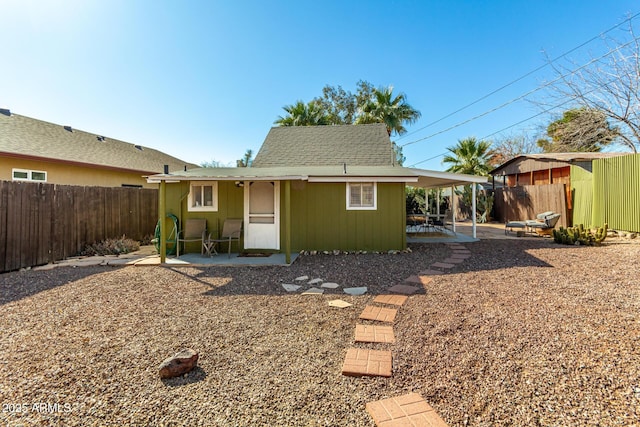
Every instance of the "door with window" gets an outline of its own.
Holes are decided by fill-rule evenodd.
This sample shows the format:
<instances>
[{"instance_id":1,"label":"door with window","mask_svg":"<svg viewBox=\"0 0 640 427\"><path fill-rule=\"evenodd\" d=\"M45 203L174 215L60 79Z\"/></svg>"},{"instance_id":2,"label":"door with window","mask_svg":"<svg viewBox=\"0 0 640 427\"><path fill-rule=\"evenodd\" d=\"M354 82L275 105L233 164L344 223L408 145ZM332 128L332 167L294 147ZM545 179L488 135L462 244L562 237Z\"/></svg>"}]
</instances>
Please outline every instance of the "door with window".
<instances>
[{"instance_id":1,"label":"door with window","mask_svg":"<svg viewBox=\"0 0 640 427\"><path fill-rule=\"evenodd\" d=\"M251 181L245 182L244 189L245 230L244 243L246 249L271 249L280 250L280 245L279 236L280 232L279 227L279 181Z\"/></svg>"}]
</instances>

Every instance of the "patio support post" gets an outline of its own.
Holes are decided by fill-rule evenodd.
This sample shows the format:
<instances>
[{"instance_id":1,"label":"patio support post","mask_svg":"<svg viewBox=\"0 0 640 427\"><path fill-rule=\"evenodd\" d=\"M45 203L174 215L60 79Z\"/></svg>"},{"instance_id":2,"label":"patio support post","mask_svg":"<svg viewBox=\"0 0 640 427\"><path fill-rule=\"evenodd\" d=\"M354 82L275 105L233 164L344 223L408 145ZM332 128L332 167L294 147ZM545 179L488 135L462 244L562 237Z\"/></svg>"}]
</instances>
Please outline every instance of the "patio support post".
<instances>
[{"instance_id":1,"label":"patio support post","mask_svg":"<svg viewBox=\"0 0 640 427\"><path fill-rule=\"evenodd\" d=\"M476 239L476 188L476 184L472 182L472 233L472 237Z\"/></svg>"},{"instance_id":2,"label":"patio support post","mask_svg":"<svg viewBox=\"0 0 640 427\"><path fill-rule=\"evenodd\" d=\"M456 203L455 190L455 186L451 185L451 201L452 221L452 229L455 234L456 231Z\"/></svg>"},{"instance_id":3,"label":"patio support post","mask_svg":"<svg viewBox=\"0 0 640 427\"><path fill-rule=\"evenodd\" d=\"M163 264L166 262L166 225L165 221L166 213L166 182L163 178L160 183L159 196L159 205L160 227L160 263Z\"/></svg>"},{"instance_id":4,"label":"patio support post","mask_svg":"<svg viewBox=\"0 0 640 427\"><path fill-rule=\"evenodd\" d=\"M290 207L291 203L291 181L286 179L285 183L285 231L284 229L285 235L285 261L287 264L291 264L291 211Z\"/></svg>"}]
</instances>

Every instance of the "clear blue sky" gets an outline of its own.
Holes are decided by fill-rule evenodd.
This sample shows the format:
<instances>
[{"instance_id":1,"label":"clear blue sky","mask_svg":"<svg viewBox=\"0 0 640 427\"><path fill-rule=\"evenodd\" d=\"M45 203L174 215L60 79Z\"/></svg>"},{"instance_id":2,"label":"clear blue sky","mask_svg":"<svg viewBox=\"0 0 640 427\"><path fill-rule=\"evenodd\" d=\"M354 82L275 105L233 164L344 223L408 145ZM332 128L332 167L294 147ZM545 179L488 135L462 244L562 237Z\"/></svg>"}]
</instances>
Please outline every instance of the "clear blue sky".
<instances>
[{"instance_id":1,"label":"clear blue sky","mask_svg":"<svg viewBox=\"0 0 640 427\"><path fill-rule=\"evenodd\" d=\"M378 86L394 85L395 91L406 93L409 103L423 113L419 122L407 128L411 134L397 141L401 144L423 138L490 109L535 88L552 77L549 70L542 70L468 109L425 129L421 128L545 63L543 51L554 58L640 11L637 0L572 0L414 1L292 1L36 0L0 0L1 53L0 104L19 114L151 147L193 163L214 160L233 164L249 148L257 150L284 105L313 99L328 83L355 92L357 80L364 79ZM484 137L540 112L532 104L521 101L490 115L404 148L408 166L442 153L460 139L470 136ZM506 136L533 129L545 120L540 118L509 129ZM596 41L572 55L577 58L603 49ZM440 157L419 165L427 169L444 170Z\"/></svg>"}]
</instances>

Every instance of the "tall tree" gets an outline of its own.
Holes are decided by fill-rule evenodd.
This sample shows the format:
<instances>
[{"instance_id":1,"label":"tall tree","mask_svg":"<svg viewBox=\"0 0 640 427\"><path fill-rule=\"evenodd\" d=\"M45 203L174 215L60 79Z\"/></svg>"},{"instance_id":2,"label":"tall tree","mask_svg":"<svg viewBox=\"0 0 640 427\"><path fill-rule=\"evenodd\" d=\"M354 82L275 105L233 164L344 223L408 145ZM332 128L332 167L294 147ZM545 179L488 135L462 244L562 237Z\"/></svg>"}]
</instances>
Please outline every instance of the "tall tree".
<instances>
[{"instance_id":1,"label":"tall tree","mask_svg":"<svg viewBox=\"0 0 640 427\"><path fill-rule=\"evenodd\" d=\"M638 92L640 88L640 38L635 35L632 22L629 18L629 27L627 36L621 41L609 36L605 40L608 52L600 56L592 56L590 61L585 64L568 59L563 63L548 59L548 63L552 66L557 76L552 84L547 84L549 97L547 104L566 103L566 99L573 99L576 105L585 109L602 111L619 131L617 140L635 153L640 145L640 98Z\"/></svg>"},{"instance_id":2,"label":"tall tree","mask_svg":"<svg viewBox=\"0 0 640 427\"><path fill-rule=\"evenodd\" d=\"M356 124L375 123L384 123L390 136L394 131L396 135L401 135L407 132L404 123L411 124L420 119L421 113L406 102L406 95L402 94L393 96L393 86L385 87L383 87L373 90L372 97L361 106L361 113L356 120Z\"/></svg>"},{"instance_id":3,"label":"tall tree","mask_svg":"<svg viewBox=\"0 0 640 427\"><path fill-rule=\"evenodd\" d=\"M279 116L277 120L273 123L283 126L304 126L325 125L330 124L330 119L322 105L315 101L311 101L308 103L299 100L294 104L286 106L282 108L288 113L284 116Z\"/></svg>"},{"instance_id":4,"label":"tall tree","mask_svg":"<svg viewBox=\"0 0 640 427\"><path fill-rule=\"evenodd\" d=\"M487 176L489 171L492 169L491 164L491 159L493 155L490 142L486 141L479 141L474 137L471 137L458 141L457 146L447 147L448 153L443 159L443 163L449 164L447 172L461 173L465 174L474 175Z\"/></svg>"},{"instance_id":5,"label":"tall tree","mask_svg":"<svg viewBox=\"0 0 640 427\"><path fill-rule=\"evenodd\" d=\"M493 141L491 148L493 155L490 161L492 167L496 167L518 156L526 154L537 153L542 151L537 142L537 140L524 133L510 136L499 140Z\"/></svg>"},{"instance_id":6,"label":"tall tree","mask_svg":"<svg viewBox=\"0 0 640 427\"><path fill-rule=\"evenodd\" d=\"M221 168L228 167L228 165L220 161L218 161L214 159L210 160L212 161L206 161L199 164L203 168Z\"/></svg>"},{"instance_id":7,"label":"tall tree","mask_svg":"<svg viewBox=\"0 0 640 427\"><path fill-rule=\"evenodd\" d=\"M604 112L582 107L584 108L572 109L568 110L563 113L562 117L549 124L547 128L547 134L552 140L540 139L537 144L546 152L597 152L602 150L606 146L612 143L619 134L619 130L610 125Z\"/></svg>"},{"instance_id":8,"label":"tall tree","mask_svg":"<svg viewBox=\"0 0 640 427\"><path fill-rule=\"evenodd\" d=\"M251 149L247 149L242 159L237 160L237 167L249 167L252 165L253 157L253 152Z\"/></svg>"}]
</instances>

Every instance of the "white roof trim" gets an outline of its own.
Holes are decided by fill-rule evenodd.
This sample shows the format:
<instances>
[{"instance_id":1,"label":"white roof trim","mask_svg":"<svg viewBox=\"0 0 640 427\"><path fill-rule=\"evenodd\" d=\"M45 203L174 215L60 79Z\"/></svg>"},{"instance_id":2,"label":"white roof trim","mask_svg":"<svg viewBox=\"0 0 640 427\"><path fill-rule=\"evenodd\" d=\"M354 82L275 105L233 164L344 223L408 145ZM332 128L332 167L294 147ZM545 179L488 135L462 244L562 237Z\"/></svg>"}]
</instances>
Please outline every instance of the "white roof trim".
<instances>
[{"instance_id":1,"label":"white roof trim","mask_svg":"<svg viewBox=\"0 0 640 427\"><path fill-rule=\"evenodd\" d=\"M337 182L418 182L418 176L404 176L400 177L378 176L310 176L307 182L322 182L326 183Z\"/></svg>"}]
</instances>

